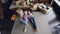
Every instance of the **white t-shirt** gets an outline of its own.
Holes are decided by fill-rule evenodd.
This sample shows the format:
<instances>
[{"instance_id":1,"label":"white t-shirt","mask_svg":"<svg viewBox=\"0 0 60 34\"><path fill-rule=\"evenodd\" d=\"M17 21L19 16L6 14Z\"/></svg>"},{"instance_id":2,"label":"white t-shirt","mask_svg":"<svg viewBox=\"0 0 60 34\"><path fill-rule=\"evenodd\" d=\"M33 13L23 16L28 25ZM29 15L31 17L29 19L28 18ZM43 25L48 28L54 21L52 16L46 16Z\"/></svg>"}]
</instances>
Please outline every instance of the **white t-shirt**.
<instances>
[{"instance_id":1,"label":"white t-shirt","mask_svg":"<svg viewBox=\"0 0 60 34\"><path fill-rule=\"evenodd\" d=\"M29 15L30 17L34 17L34 16L31 12Z\"/></svg>"}]
</instances>

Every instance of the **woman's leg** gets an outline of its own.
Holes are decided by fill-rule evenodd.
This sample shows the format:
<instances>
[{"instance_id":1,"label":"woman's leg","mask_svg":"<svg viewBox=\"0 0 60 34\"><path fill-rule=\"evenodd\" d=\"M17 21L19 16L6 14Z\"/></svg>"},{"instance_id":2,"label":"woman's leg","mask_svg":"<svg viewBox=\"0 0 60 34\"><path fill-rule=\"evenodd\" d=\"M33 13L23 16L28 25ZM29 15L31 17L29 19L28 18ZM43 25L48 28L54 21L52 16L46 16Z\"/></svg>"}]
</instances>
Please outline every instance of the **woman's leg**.
<instances>
[{"instance_id":1,"label":"woman's leg","mask_svg":"<svg viewBox=\"0 0 60 34\"><path fill-rule=\"evenodd\" d=\"M20 22L25 25L26 25L26 23L24 19L20 19Z\"/></svg>"},{"instance_id":2,"label":"woman's leg","mask_svg":"<svg viewBox=\"0 0 60 34\"><path fill-rule=\"evenodd\" d=\"M21 19L20 20L23 25L23 31L26 32L26 24L25 20Z\"/></svg>"},{"instance_id":3,"label":"woman's leg","mask_svg":"<svg viewBox=\"0 0 60 34\"><path fill-rule=\"evenodd\" d=\"M23 31L26 32L26 26L27 25L23 24Z\"/></svg>"}]
</instances>

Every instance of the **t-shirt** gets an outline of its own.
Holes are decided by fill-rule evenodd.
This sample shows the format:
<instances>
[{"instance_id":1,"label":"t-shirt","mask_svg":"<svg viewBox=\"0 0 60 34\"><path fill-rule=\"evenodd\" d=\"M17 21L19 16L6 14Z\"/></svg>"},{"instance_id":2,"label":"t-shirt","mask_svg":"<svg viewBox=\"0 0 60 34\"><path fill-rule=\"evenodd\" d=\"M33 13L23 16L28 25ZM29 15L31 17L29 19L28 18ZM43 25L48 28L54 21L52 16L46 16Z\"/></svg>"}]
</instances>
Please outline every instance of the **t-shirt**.
<instances>
[{"instance_id":1,"label":"t-shirt","mask_svg":"<svg viewBox=\"0 0 60 34\"><path fill-rule=\"evenodd\" d=\"M31 12L29 15L30 17L34 17L34 16Z\"/></svg>"},{"instance_id":2,"label":"t-shirt","mask_svg":"<svg viewBox=\"0 0 60 34\"><path fill-rule=\"evenodd\" d=\"M23 15L23 19L27 21L28 21L28 15Z\"/></svg>"}]
</instances>

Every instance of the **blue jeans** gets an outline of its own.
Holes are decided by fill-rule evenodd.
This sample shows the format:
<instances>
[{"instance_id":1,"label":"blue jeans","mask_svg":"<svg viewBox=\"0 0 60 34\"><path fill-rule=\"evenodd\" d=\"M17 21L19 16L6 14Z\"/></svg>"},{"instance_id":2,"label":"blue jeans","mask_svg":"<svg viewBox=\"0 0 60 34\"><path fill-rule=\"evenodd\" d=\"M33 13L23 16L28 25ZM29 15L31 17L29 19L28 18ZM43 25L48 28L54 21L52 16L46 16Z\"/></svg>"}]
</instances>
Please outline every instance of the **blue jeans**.
<instances>
[{"instance_id":1,"label":"blue jeans","mask_svg":"<svg viewBox=\"0 0 60 34\"><path fill-rule=\"evenodd\" d=\"M30 17L29 20L32 25L33 28L36 29L37 29L34 17Z\"/></svg>"},{"instance_id":2,"label":"blue jeans","mask_svg":"<svg viewBox=\"0 0 60 34\"><path fill-rule=\"evenodd\" d=\"M25 19L20 19L20 21L23 25L24 26L23 29L25 29L28 21L24 20Z\"/></svg>"}]
</instances>

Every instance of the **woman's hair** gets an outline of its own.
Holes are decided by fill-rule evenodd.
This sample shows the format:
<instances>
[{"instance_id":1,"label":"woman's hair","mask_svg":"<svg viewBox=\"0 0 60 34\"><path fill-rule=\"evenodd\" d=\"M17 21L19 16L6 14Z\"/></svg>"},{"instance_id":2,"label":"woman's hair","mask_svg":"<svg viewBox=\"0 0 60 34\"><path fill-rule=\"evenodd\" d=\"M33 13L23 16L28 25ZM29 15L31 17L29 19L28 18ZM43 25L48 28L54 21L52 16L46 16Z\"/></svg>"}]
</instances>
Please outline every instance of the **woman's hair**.
<instances>
[{"instance_id":1,"label":"woman's hair","mask_svg":"<svg viewBox=\"0 0 60 34\"><path fill-rule=\"evenodd\" d=\"M26 10L29 11L32 13L32 9L29 8L29 9Z\"/></svg>"}]
</instances>

